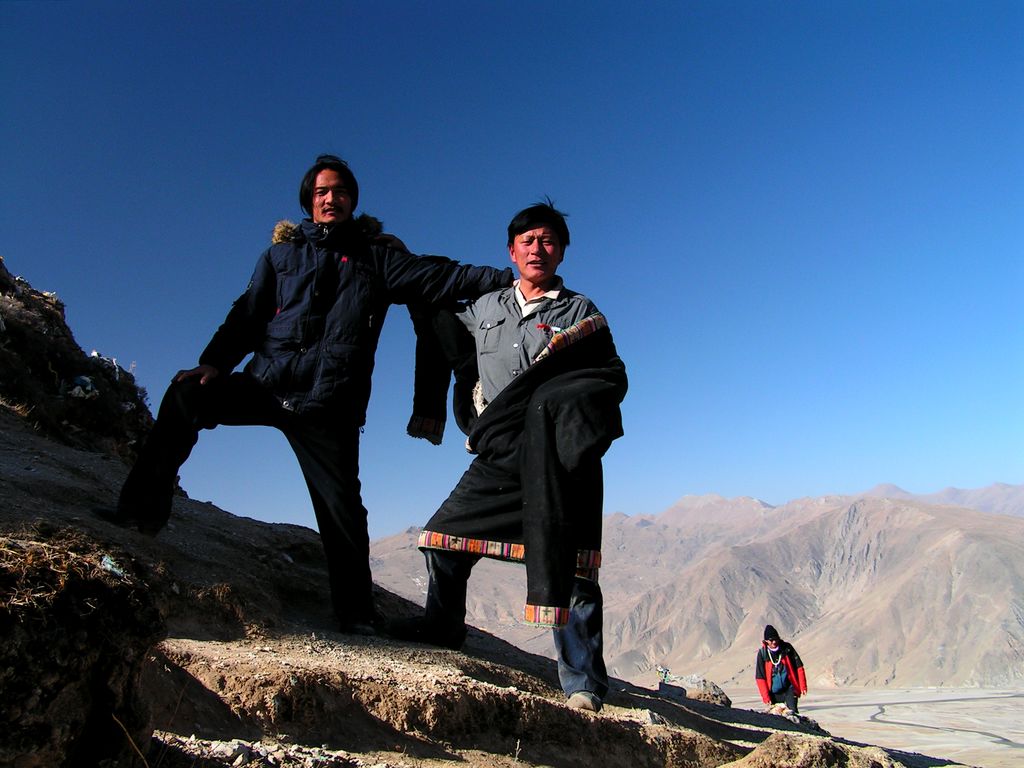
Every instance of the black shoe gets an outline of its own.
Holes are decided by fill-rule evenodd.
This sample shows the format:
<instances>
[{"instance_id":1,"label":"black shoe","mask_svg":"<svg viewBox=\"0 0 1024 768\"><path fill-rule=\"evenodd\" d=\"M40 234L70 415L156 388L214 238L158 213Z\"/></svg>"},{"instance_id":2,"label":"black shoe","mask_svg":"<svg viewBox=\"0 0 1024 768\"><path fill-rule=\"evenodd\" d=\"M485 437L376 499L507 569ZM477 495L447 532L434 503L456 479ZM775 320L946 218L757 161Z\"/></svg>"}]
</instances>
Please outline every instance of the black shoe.
<instances>
[{"instance_id":1,"label":"black shoe","mask_svg":"<svg viewBox=\"0 0 1024 768\"><path fill-rule=\"evenodd\" d=\"M355 620L351 621L339 622L339 631L344 634L363 636L375 636L378 634L375 626L371 623L364 621Z\"/></svg>"},{"instance_id":2,"label":"black shoe","mask_svg":"<svg viewBox=\"0 0 1024 768\"><path fill-rule=\"evenodd\" d=\"M156 536L166 523L166 519L162 521L139 517L122 508L96 507L92 510L96 516L105 521L123 528L136 528L142 533L149 536Z\"/></svg>"},{"instance_id":3,"label":"black shoe","mask_svg":"<svg viewBox=\"0 0 1024 768\"><path fill-rule=\"evenodd\" d=\"M453 650L460 650L465 642L467 631L465 625L457 627L443 627L436 622L430 621L424 616L394 620L387 625L386 634L392 638L426 644Z\"/></svg>"},{"instance_id":4,"label":"black shoe","mask_svg":"<svg viewBox=\"0 0 1024 768\"><path fill-rule=\"evenodd\" d=\"M338 631L345 634L364 636L376 636L380 634L385 624L384 618L373 609L368 613L353 612L344 608L335 610Z\"/></svg>"}]
</instances>

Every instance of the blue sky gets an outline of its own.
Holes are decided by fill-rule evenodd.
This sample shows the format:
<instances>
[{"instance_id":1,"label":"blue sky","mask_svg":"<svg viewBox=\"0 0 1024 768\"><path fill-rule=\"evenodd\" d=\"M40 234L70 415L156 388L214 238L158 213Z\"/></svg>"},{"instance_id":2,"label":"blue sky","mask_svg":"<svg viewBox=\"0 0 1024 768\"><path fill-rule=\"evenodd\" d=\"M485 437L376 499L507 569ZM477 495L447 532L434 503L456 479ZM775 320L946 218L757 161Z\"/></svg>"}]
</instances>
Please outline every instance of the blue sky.
<instances>
[{"instance_id":1,"label":"blue sky","mask_svg":"<svg viewBox=\"0 0 1024 768\"><path fill-rule=\"evenodd\" d=\"M172 373L191 366L247 280L276 220L299 217L297 182L319 152L347 157L361 184L360 210L376 215L415 251L505 266L504 230L513 212L548 194L569 214L572 241L562 271L568 285L590 296L608 316L632 384L623 412L627 431L606 457L606 512L659 513L684 494L748 495L776 504L803 496L856 492L887 481L917 493L1024 480L1024 337L1020 309L1024 295L1024 4L1017 2L674 2L670 3L382 2L370 3L0 3L0 253L11 271L62 297L79 344L134 367L155 408ZM413 338L405 310L394 307L382 339L360 465L373 537L426 522L470 461L454 430L441 448L403 436L411 402ZM181 476L189 494L251 517L315 525L299 471L282 436L264 428L222 428L205 434Z\"/></svg>"}]
</instances>

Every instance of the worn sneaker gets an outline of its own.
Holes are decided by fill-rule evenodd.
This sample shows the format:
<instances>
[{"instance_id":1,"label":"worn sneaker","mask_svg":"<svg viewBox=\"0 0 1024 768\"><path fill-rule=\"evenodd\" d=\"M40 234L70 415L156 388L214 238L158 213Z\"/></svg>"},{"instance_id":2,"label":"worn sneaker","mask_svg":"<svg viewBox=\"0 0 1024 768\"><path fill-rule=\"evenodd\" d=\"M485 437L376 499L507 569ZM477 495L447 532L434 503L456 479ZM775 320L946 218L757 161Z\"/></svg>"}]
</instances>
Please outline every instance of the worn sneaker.
<instances>
[{"instance_id":1,"label":"worn sneaker","mask_svg":"<svg viewBox=\"0 0 1024 768\"><path fill-rule=\"evenodd\" d=\"M568 698L566 704L571 708L598 713L602 708L602 701L593 692L582 690L573 693Z\"/></svg>"},{"instance_id":2,"label":"worn sneaker","mask_svg":"<svg viewBox=\"0 0 1024 768\"><path fill-rule=\"evenodd\" d=\"M421 643L454 650L460 650L464 644L467 633L465 626L450 628L442 627L438 623L430 621L424 616L393 620L387 625L386 634L392 638Z\"/></svg>"}]
</instances>

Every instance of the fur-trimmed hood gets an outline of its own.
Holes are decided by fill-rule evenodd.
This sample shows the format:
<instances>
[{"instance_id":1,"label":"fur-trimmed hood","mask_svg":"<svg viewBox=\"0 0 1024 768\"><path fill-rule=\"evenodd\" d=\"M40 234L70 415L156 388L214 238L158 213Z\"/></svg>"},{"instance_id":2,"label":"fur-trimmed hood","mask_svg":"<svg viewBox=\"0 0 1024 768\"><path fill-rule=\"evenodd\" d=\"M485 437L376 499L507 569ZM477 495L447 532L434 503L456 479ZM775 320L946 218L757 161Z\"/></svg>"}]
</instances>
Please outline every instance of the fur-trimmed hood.
<instances>
[{"instance_id":1,"label":"fur-trimmed hood","mask_svg":"<svg viewBox=\"0 0 1024 768\"><path fill-rule=\"evenodd\" d=\"M300 242L303 238L301 225L286 219L277 222L273 228L271 241L273 245L290 242ZM355 226L368 240L380 236L384 230L381 220L364 213L356 217L352 222Z\"/></svg>"}]
</instances>

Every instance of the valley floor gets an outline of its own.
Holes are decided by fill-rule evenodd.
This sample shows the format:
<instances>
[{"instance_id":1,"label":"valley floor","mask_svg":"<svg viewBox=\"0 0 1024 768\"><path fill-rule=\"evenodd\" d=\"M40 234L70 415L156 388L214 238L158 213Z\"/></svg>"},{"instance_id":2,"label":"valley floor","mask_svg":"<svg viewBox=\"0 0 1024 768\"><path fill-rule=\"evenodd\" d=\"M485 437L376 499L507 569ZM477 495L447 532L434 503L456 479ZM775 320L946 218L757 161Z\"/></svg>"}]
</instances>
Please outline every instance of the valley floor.
<instances>
[{"instance_id":1,"label":"valley floor","mask_svg":"<svg viewBox=\"0 0 1024 768\"><path fill-rule=\"evenodd\" d=\"M944 758L957 763L988 768L1008 768L1024 765L1024 689L955 689L945 688L867 689L858 688L811 691L801 704L801 713L815 720L836 738ZM759 696L750 690L726 689L736 708L763 709Z\"/></svg>"}]
</instances>

